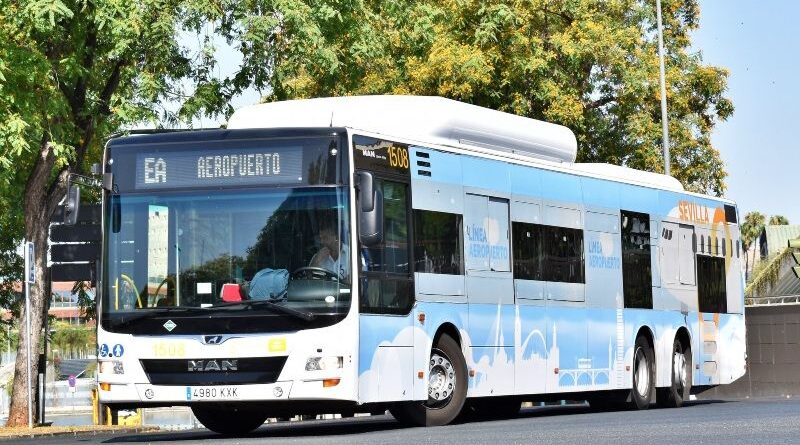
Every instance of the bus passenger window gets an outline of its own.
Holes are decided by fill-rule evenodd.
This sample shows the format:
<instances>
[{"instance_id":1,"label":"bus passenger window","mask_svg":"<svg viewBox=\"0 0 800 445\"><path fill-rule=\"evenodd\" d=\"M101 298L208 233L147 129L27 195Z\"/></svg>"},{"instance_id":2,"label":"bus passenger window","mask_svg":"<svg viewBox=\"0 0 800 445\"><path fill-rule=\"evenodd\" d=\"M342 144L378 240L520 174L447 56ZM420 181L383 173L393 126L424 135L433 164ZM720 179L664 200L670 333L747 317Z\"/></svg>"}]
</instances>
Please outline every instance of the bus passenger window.
<instances>
[{"instance_id":1,"label":"bus passenger window","mask_svg":"<svg viewBox=\"0 0 800 445\"><path fill-rule=\"evenodd\" d=\"M462 216L457 214L414 209L414 227L415 271L425 273L460 275L464 274L461 227Z\"/></svg>"},{"instance_id":2,"label":"bus passenger window","mask_svg":"<svg viewBox=\"0 0 800 445\"><path fill-rule=\"evenodd\" d=\"M542 253L542 242L540 232L540 226L534 224L521 222L512 222L513 256L513 275L514 279L530 280L535 280L539 281L543 280Z\"/></svg>"},{"instance_id":3,"label":"bus passenger window","mask_svg":"<svg viewBox=\"0 0 800 445\"><path fill-rule=\"evenodd\" d=\"M725 259L720 257L715 257L704 255L697 255L697 277L699 308L700 312L715 313L723 313L727 312L726 280L725 271Z\"/></svg>"},{"instance_id":4,"label":"bus passenger window","mask_svg":"<svg viewBox=\"0 0 800 445\"><path fill-rule=\"evenodd\" d=\"M626 211L622 210L621 216L622 265L624 304L626 308L645 308L652 309L653 305L652 298L652 283L650 229L650 222L648 214Z\"/></svg>"},{"instance_id":5,"label":"bus passenger window","mask_svg":"<svg viewBox=\"0 0 800 445\"><path fill-rule=\"evenodd\" d=\"M571 283L585 283L585 263L583 253L583 230L518 222L512 222L514 272L514 278L519 279Z\"/></svg>"}]
</instances>

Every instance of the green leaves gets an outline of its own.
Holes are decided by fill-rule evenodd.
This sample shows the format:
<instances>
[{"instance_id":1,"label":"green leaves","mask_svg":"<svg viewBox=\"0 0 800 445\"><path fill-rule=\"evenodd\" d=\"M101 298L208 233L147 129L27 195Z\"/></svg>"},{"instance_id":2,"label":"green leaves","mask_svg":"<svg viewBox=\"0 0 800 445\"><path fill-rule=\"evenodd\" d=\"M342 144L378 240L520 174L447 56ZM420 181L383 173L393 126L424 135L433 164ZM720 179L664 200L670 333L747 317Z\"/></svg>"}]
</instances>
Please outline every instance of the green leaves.
<instances>
[{"instance_id":1,"label":"green leaves","mask_svg":"<svg viewBox=\"0 0 800 445\"><path fill-rule=\"evenodd\" d=\"M73 17L74 13L62 0L29 0L23 10L23 13L27 15L36 28L41 31L46 31L55 28L57 21L63 19L69 19Z\"/></svg>"},{"instance_id":2,"label":"green leaves","mask_svg":"<svg viewBox=\"0 0 800 445\"><path fill-rule=\"evenodd\" d=\"M653 171L663 171L654 4L644 0L533 0L511 1L442 0L432 1L253 0L228 5L222 33L228 40L240 42L244 59L234 81L221 80L219 92L228 98L250 84L268 88L267 100L354 94L418 94L439 95L570 126L578 137L580 161L610 162ZM727 96L727 70L703 64L701 57L690 49L690 31L698 25L699 10L696 0L663 0L664 13L670 129L674 174L689 190L721 195L726 174L718 152L709 141L715 123L729 118L734 108Z\"/></svg>"}]
</instances>

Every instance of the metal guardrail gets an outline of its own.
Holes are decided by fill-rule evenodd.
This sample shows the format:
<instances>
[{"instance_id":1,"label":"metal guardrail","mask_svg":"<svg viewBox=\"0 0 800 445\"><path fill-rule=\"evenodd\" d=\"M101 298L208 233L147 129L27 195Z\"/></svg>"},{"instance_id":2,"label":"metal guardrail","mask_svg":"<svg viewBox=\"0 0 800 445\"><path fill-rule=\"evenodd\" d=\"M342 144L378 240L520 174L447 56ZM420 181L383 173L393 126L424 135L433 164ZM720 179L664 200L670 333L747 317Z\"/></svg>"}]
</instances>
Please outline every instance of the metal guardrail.
<instances>
[{"instance_id":1,"label":"metal guardrail","mask_svg":"<svg viewBox=\"0 0 800 445\"><path fill-rule=\"evenodd\" d=\"M793 305L800 304L800 295L790 295L788 296L769 296L753 298L746 298L745 303L746 307L761 306L784 305Z\"/></svg>"}]
</instances>

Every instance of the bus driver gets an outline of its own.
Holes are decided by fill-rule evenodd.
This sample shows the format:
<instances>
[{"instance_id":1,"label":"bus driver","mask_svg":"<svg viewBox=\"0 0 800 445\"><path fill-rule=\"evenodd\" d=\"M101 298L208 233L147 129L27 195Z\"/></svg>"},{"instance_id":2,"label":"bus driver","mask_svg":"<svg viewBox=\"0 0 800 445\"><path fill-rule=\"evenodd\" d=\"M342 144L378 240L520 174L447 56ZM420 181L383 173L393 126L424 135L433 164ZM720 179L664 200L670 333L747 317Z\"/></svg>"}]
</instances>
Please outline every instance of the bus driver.
<instances>
[{"instance_id":1,"label":"bus driver","mask_svg":"<svg viewBox=\"0 0 800 445\"><path fill-rule=\"evenodd\" d=\"M350 272L349 261L349 250L347 244L340 243L337 229L330 226L325 226L320 229L319 235L321 248L312 258L309 264L312 267L318 267L329 271L341 280L345 280L349 279Z\"/></svg>"}]
</instances>

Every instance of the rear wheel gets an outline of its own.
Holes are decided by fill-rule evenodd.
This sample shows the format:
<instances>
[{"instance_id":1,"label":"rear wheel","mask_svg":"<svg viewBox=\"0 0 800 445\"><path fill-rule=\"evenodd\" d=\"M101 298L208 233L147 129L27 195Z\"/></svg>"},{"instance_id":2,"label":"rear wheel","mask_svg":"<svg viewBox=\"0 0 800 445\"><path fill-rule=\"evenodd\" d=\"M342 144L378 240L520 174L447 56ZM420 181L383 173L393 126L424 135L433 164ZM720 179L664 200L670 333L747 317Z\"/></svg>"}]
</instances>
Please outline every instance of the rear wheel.
<instances>
[{"instance_id":1,"label":"rear wheel","mask_svg":"<svg viewBox=\"0 0 800 445\"><path fill-rule=\"evenodd\" d=\"M647 409L652 401L652 396L654 385L654 377L653 368L654 361L652 349L647 341L644 337L638 337L635 343L633 362L633 387L631 391L632 407L638 409Z\"/></svg>"},{"instance_id":2,"label":"rear wheel","mask_svg":"<svg viewBox=\"0 0 800 445\"><path fill-rule=\"evenodd\" d=\"M448 424L456 418L463 408L467 391L467 380L466 363L459 345L453 338L446 334L442 334L432 350L429 365L428 398L426 402L408 402L395 405L390 410L396 419L402 423L424 426L435 426Z\"/></svg>"},{"instance_id":3,"label":"rear wheel","mask_svg":"<svg viewBox=\"0 0 800 445\"><path fill-rule=\"evenodd\" d=\"M682 406L684 402L688 400L692 384L692 358L691 349L689 345L684 346L680 340L676 337L673 344L672 355L671 387L660 389L658 396L658 405L664 407L678 407Z\"/></svg>"},{"instance_id":4,"label":"rear wheel","mask_svg":"<svg viewBox=\"0 0 800 445\"><path fill-rule=\"evenodd\" d=\"M256 429L263 424L267 417L267 414L262 412L235 405L196 405L191 407L193 413L197 419L208 429L217 433L225 435L238 435L248 433Z\"/></svg>"}]
</instances>

